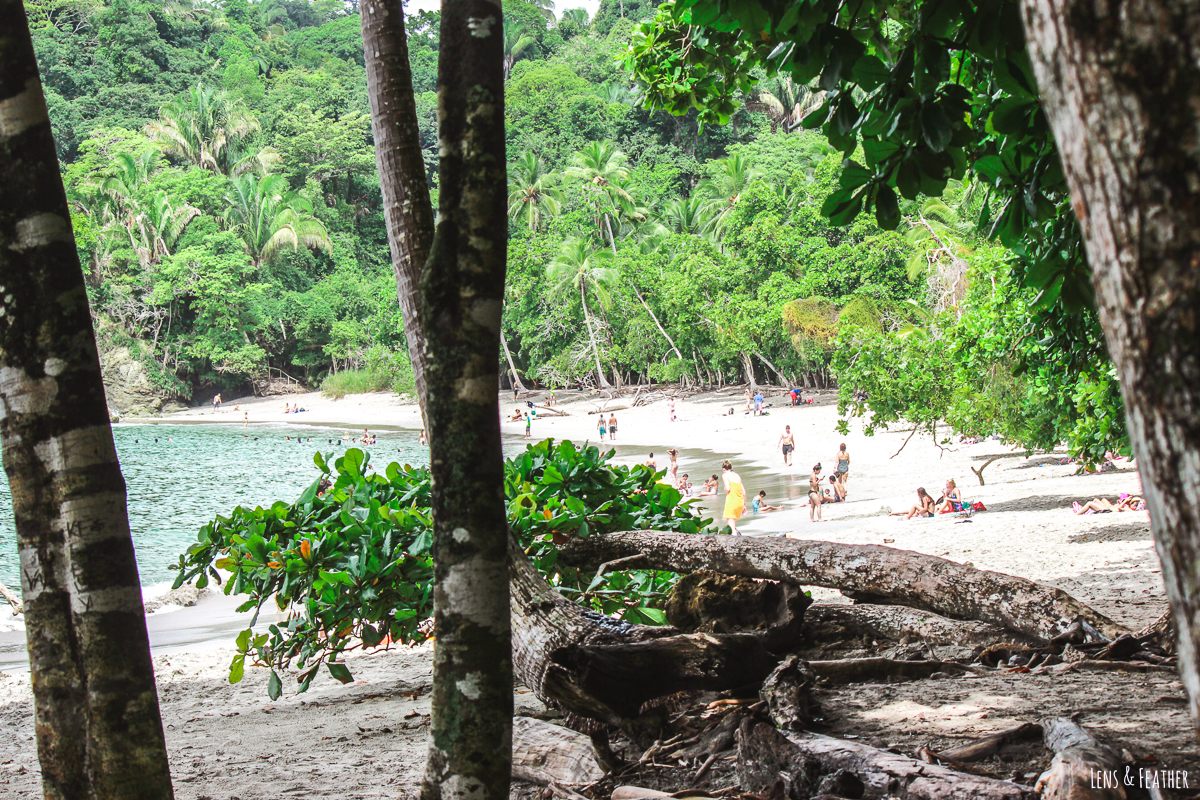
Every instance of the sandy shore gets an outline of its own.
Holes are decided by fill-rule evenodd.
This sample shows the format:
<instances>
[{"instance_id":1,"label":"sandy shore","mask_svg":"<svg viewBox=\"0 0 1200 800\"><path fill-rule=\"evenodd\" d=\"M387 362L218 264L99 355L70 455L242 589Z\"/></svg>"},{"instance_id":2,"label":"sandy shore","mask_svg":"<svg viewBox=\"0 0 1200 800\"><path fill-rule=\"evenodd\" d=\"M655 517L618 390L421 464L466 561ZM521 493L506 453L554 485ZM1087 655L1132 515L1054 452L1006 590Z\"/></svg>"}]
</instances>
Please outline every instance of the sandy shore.
<instances>
[{"instance_id":1,"label":"sandy shore","mask_svg":"<svg viewBox=\"0 0 1200 800\"><path fill-rule=\"evenodd\" d=\"M671 446L681 450L679 470L696 478L720 471L720 459L730 458L753 494L765 487L772 502L784 501L785 511L744 518L744 531L757 535L778 534L851 543L889 544L1038 580L1063 589L1126 625L1137 627L1157 617L1167 608L1146 512L1074 516L1070 502L1141 490L1135 469L1085 476L1057 463L1062 454L1027 457L996 442L941 447L916 436L901 450L907 429L865 437L855 423L844 437L833 431L837 418L831 393L809 406L790 408L780 395L766 417L747 416L740 391L734 390L676 401L676 421L671 422L665 400L630 410L628 396L614 400L572 392L556 392L563 418L540 414L533 426L533 438L597 440L595 410L616 409L620 460L642 460L652 450L661 469ZM209 644L156 655L163 711L178 798L357 797L393 797L416 786L424 760L424 714L428 713L429 652L424 648L396 650L357 658L356 683L343 687L325 677L308 694L267 701L262 670L248 670L245 682L232 687L223 679L233 650L226 644ZM308 394L276 398L231 400L219 411L201 407L161 418L161 422L327 425L344 429L421 427L417 406L388 395L349 396L338 401ZM901 688L889 703L861 711L872 722L952 737L980 731L980 712L994 722L1039 712L1045 700L1036 693L1022 695L1020 680L972 696L969 715L954 698L935 700ZM0 739L0 795L17 798L39 797L28 678L21 675L0 678L0 716L11 735ZM981 501L990 509L965 521L951 517L907 521L885 513L913 505L918 484L937 496L945 480L954 478L968 499ZM823 507L824 522L812 523L803 505L810 467L819 460L830 475L841 442L851 455L848 502ZM1176 707L1162 712L1159 733L1182 749L1189 740L1186 714ZM1165 678L1141 682L1129 697L1179 695L1178 682ZM798 444L793 466L785 467L776 443L786 424L791 426ZM980 484L970 469L996 456ZM504 418L516 407L509 392L500 396ZM283 414L284 400L309 409L300 415ZM523 436L524 423L503 423L505 434ZM815 590L818 600L840 598L835 591Z\"/></svg>"}]
</instances>

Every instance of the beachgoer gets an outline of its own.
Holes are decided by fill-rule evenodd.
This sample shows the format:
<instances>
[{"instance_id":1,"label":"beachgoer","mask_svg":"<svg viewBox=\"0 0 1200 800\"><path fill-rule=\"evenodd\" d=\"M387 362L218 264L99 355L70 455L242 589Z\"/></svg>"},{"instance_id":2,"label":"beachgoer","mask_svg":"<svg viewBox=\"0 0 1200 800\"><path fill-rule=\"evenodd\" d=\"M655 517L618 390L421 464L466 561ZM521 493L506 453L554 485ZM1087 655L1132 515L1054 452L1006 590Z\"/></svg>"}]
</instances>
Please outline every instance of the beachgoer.
<instances>
[{"instance_id":1,"label":"beachgoer","mask_svg":"<svg viewBox=\"0 0 1200 800\"><path fill-rule=\"evenodd\" d=\"M830 490L832 493L832 502L845 502L848 492L846 486L838 480L836 476L830 475L828 481L831 486Z\"/></svg>"},{"instance_id":2,"label":"beachgoer","mask_svg":"<svg viewBox=\"0 0 1200 800\"><path fill-rule=\"evenodd\" d=\"M678 466L677 461L678 449L672 449L667 452L670 458L669 472L672 485L678 485Z\"/></svg>"},{"instance_id":3,"label":"beachgoer","mask_svg":"<svg viewBox=\"0 0 1200 800\"><path fill-rule=\"evenodd\" d=\"M781 436L778 443L781 447L784 462L786 466L792 466L792 454L794 450L794 437L790 429L790 425L786 425L784 433Z\"/></svg>"},{"instance_id":4,"label":"beachgoer","mask_svg":"<svg viewBox=\"0 0 1200 800\"><path fill-rule=\"evenodd\" d=\"M962 505L961 500L961 496L957 488L954 479L949 479L945 485L943 496L937 509L937 513L947 513L961 510Z\"/></svg>"},{"instance_id":5,"label":"beachgoer","mask_svg":"<svg viewBox=\"0 0 1200 800\"><path fill-rule=\"evenodd\" d=\"M719 484L719 478L714 473L709 480L705 480L699 493L699 496L715 495Z\"/></svg>"},{"instance_id":6,"label":"beachgoer","mask_svg":"<svg viewBox=\"0 0 1200 800\"><path fill-rule=\"evenodd\" d=\"M657 471L657 466L655 458L653 452L650 452L648 458L644 463L647 466Z\"/></svg>"},{"instance_id":7,"label":"beachgoer","mask_svg":"<svg viewBox=\"0 0 1200 800\"><path fill-rule=\"evenodd\" d=\"M531 428L532 418L527 412L525 415L525 430L524 439L531 439Z\"/></svg>"},{"instance_id":8,"label":"beachgoer","mask_svg":"<svg viewBox=\"0 0 1200 800\"><path fill-rule=\"evenodd\" d=\"M763 411L764 396L759 391L754 398L755 415L761 415Z\"/></svg>"},{"instance_id":9,"label":"beachgoer","mask_svg":"<svg viewBox=\"0 0 1200 800\"><path fill-rule=\"evenodd\" d=\"M765 490L761 490L753 500L751 505L751 509L754 514L783 510L784 506L774 506L766 503L766 494Z\"/></svg>"},{"instance_id":10,"label":"beachgoer","mask_svg":"<svg viewBox=\"0 0 1200 800\"><path fill-rule=\"evenodd\" d=\"M893 512L888 516L904 516L908 519L912 519L914 516L929 517L933 517L935 512L935 501L926 491L924 487L918 487L917 491L918 497L918 503L912 507L907 511L902 511Z\"/></svg>"},{"instance_id":11,"label":"beachgoer","mask_svg":"<svg viewBox=\"0 0 1200 800\"><path fill-rule=\"evenodd\" d=\"M723 512L723 517L730 527L732 534L741 535L737 528L737 522L745 511L745 491L740 476L733 469L730 460L725 460L722 465L723 475L727 497Z\"/></svg>"},{"instance_id":12,"label":"beachgoer","mask_svg":"<svg viewBox=\"0 0 1200 800\"><path fill-rule=\"evenodd\" d=\"M669 420L672 421L676 421L675 404L675 400L672 396L668 398Z\"/></svg>"},{"instance_id":13,"label":"beachgoer","mask_svg":"<svg viewBox=\"0 0 1200 800\"><path fill-rule=\"evenodd\" d=\"M850 458L847 451L845 443L842 443L838 452L836 470L838 480L841 484L845 484L849 469L849 462Z\"/></svg>"},{"instance_id":14,"label":"beachgoer","mask_svg":"<svg viewBox=\"0 0 1200 800\"><path fill-rule=\"evenodd\" d=\"M609 436L610 442L615 441L615 437L617 430L617 422L615 414L610 414L608 424Z\"/></svg>"},{"instance_id":15,"label":"beachgoer","mask_svg":"<svg viewBox=\"0 0 1200 800\"><path fill-rule=\"evenodd\" d=\"M244 413L244 422L243 426L244 428L248 426L248 411Z\"/></svg>"},{"instance_id":16,"label":"beachgoer","mask_svg":"<svg viewBox=\"0 0 1200 800\"><path fill-rule=\"evenodd\" d=\"M748 414L753 406L753 399L751 390L748 387L744 394L746 402L746 410Z\"/></svg>"},{"instance_id":17,"label":"beachgoer","mask_svg":"<svg viewBox=\"0 0 1200 800\"><path fill-rule=\"evenodd\" d=\"M508 421L520 421L522 418L522 413L520 409L516 408L513 413L512 417L510 417Z\"/></svg>"},{"instance_id":18,"label":"beachgoer","mask_svg":"<svg viewBox=\"0 0 1200 800\"><path fill-rule=\"evenodd\" d=\"M606 432L606 422L605 418L602 413L599 418L598 427L600 441L603 443Z\"/></svg>"},{"instance_id":19,"label":"beachgoer","mask_svg":"<svg viewBox=\"0 0 1200 800\"><path fill-rule=\"evenodd\" d=\"M1077 502L1073 503L1073 510L1075 514L1120 512L1140 510L1145 510L1145 502L1142 497L1123 493L1118 497L1118 502L1114 503L1106 498L1098 497L1084 504Z\"/></svg>"},{"instance_id":20,"label":"beachgoer","mask_svg":"<svg viewBox=\"0 0 1200 800\"><path fill-rule=\"evenodd\" d=\"M515 385L513 389L514 395L514 401L517 401L519 398L519 390Z\"/></svg>"},{"instance_id":21,"label":"beachgoer","mask_svg":"<svg viewBox=\"0 0 1200 800\"><path fill-rule=\"evenodd\" d=\"M676 488L684 494L684 496L690 496L693 487L689 480L689 475L686 473L681 476L679 483Z\"/></svg>"},{"instance_id":22,"label":"beachgoer","mask_svg":"<svg viewBox=\"0 0 1200 800\"><path fill-rule=\"evenodd\" d=\"M822 465L818 462L813 468L809 481L808 499L810 508L810 522L823 521L821 515L821 509L823 497L821 489L821 475Z\"/></svg>"},{"instance_id":23,"label":"beachgoer","mask_svg":"<svg viewBox=\"0 0 1200 800\"><path fill-rule=\"evenodd\" d=\"M553 407L555 402L555 392L550 389L548 401L548 406Z\"/></svg>"}]
</instances>

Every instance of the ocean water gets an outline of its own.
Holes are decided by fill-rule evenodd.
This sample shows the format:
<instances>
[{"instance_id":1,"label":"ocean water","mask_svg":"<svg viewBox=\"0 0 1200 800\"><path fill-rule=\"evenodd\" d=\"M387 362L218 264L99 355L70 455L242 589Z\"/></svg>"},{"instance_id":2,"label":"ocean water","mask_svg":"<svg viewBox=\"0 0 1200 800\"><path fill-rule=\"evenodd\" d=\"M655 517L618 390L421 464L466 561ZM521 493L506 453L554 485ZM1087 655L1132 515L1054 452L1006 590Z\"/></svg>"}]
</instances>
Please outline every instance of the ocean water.
<instances>
[{"instance_id":1,"label":"ocean water","mask_svg":"<svg viewBox=\"0 0 1200 800\"><path fill-rule=\"evenodd\" d=\"M369 447L339 441L343 432L361 436L361 429L268 425L214 425L122 424L114 426L114 437L127 486L130 523L142 584L146 587L172 581L177 573L167 569L194 540L200 527L219 514L228 514L235 506L265 506L280 500L291 502L320 474L313 461L314 452L342 452L352 446L367 450L378 472L393 461L415 465L428 464L428 450L419 445L416 431L373 429L378 443ZM7 479L0 469L0 581L18 592L20 585L15 531ZM506 446L506 454L519 447Z\"/></svg>"}]
</instances>

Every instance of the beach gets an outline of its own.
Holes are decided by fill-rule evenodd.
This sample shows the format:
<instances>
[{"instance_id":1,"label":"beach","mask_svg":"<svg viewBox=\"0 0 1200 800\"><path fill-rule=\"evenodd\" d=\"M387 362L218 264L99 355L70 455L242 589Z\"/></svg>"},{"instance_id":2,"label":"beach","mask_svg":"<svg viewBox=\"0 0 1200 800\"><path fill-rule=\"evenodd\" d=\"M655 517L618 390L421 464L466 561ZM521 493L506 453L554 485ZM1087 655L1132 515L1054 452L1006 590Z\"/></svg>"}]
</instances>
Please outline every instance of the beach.
<instances>
[{"instance_id":1,"label":"beach","mask_svg":"<svg viewBox=\"0 0 1200 800\"><path fill-rule=\"evenodd\" d=\"M680 449L679 469L698 485L728 458L745 480L748 500L762 488L783 511L742 517L745 534L885 545L926 553L1056 586L1130 628L1140 628L1166 611L1165 594L1146 512L1073 515L1070 503L1141 491L1137 470L1127 465L1105 474L1077 474L1077 466L1059 464L1065 453L1026 455L997 441L937 443L901 428L867 437L853 419L845 436L834 431L838 420L833 393L817 394L815 404L789 408L785 394L768 396L767 416L747 416L741 388L677 399L674 422L658 389L649 404L631 407L632 393L611 400L603 394L555 392L560 417L540 409L531 436L597 443L597 411L618 416L617 461L644 461L652 451L661 470L668 465L667 449ZM323 675L306 695L294 695L287 680L282 699L268 701L265 670L248 668L243 683L231 687L225 678L233 650L228 622L219 631L175 636L154 653L177 798L400 797L415 790L423 767L431 660L429 645L353 656L355 682L343 686ZM918 741L957 742L1039 716L1049 705L1083 713L1082 722L1154 751L1164 762L1199 765L1179 683L1172 674L1077 676L1000 676L863 687L837 695L842 711L835 726L864 731L903 749ZM248 427L291 423L351 430L420 429L417 405L384 393L332 399L313 394L230 400L219 410L196 408L161 418L173 424L246 423ZM40 797L28 674L0 676L0 722L11 735L0 739L0 795L15 798ZM805 500L811 466L820 461L829 476L842 442L850 455L847 502L823 506L823 522L810 522ZM886 514L913 506L918 485L937 497L947 479L955 479L965 498L988 508L967 518L951 516L909 520ZM203 630L204 602L190 608L167 607L152 615L153 626L172 633L171 617ZM515 404L509 392L499 394L502 420L529 401L544 404L548 393L530 393ZM785 466L777 443L787 424L796 436L793 466ZM518 689L518 706L527 713L547 713L528 691ZM834 590L813 588L813 597L822 602L848 602ZM502 423L507 437L522 437L525 422ZM709 513L718 509L724 495L700 503ZM308 409L300 414L284 414L284 402ZM972 471L991 459L981 484Z\"/></svg>"}]
</instances>

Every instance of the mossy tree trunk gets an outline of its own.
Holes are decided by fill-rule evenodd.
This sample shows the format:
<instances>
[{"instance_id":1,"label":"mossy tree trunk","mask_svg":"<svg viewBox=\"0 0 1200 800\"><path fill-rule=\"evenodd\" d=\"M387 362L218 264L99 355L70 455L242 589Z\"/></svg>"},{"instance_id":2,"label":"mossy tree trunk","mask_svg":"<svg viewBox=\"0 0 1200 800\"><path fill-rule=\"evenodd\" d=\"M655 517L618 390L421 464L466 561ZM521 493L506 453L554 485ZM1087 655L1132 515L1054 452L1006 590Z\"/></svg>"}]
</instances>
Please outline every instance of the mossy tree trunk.
<instances>
[{"instance_id":1,"label":"mossy tree trunk","mask_svg":"<svg viewBox=\"0 0 1200 800\"><path fill-rule=\"evenodd\" d=\"M1022 10L1029 50L1047 116L1056 138L1093 273L1100 317L1118 376L1168 596L1179 630L1180 677L1189 695L1193 719L1200 723L1200 488L1200 204L1200 28L1200 5L1194 0L1022 0Z\"/></svg>"},{"instance_id":2,"label":"mossy tree trunk","mask_svg":"<svg viewBox=\"0 0 1200 800\"><path fill-rule=\"evenodd\" d=\"M440 171L439 217L433 244L421 281L421 314L426 334L427 419L430 427L435 588L434 613L436 631L430 749L422 790L424 800L451 798L507 799L511 767L512 677L508 542L498 404L500 331L507 251L507 186L504 119L503 18L499 3L482 0L446 0L442 5L438 87Z\"/></svg>"},{"instance_id":3,"label":"mossy tree trunk","mask_svg":"<svg viewBox=\"0 0 1200 800\"><path fill-rule=\"evenodd\" d=\"M413 365L416 389L422 412L426 409L425 334L419 319L418 281L432 245L434 219L420 141L402 5L401 0L365 0L360 10L377 167L383 196L386 227L409 355Z\"/></svg>"},{"instance_id":4,"label":"mossy tree trunk","mask_svg":"<svg viewBox=\"0 0 1200 800\"><path fill-rule=\"evenodd\" d=\"M34 701L35 726L45 797L66 800L78 798L171 798L172 792L136 564L128 523L125 486L115 450L88 303L34 52L21 1L0 0L0 435L16 525Z\"/></svg>"}]
</instances>

